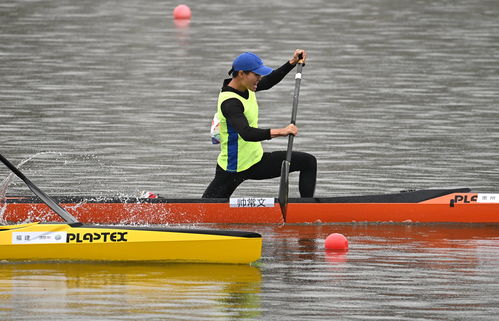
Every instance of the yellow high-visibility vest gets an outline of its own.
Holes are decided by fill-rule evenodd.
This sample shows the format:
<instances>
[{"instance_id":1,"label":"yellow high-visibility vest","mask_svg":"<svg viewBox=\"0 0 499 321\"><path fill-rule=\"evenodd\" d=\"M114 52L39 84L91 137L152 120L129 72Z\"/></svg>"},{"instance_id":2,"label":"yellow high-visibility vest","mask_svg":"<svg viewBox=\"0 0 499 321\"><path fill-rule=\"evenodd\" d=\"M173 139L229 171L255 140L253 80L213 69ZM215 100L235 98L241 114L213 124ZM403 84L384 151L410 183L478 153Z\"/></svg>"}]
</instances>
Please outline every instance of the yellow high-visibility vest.
<instances>
[{"instance_id":1,"label":"yellow high-visibility vest","mask_svg":"<svg viewBox=\"0 0 499 321\"><path fill-rule=\"evenodd\" d=\"M263 149L260 142L249 142L244 140L227 121L221 110L221 106L222 102L228 99L233 98L240 100L244 108L244 114L248 121L250 127L258 128L258 106L255 92L248 90L249 94L248 99L245 99L236 93L228 91L221 92L218 99L217 113L220 121L220 146L221 150L217 160L219 166L229 172L242 172L261 160L263 153Z\"/></svg>"}]
</instances>

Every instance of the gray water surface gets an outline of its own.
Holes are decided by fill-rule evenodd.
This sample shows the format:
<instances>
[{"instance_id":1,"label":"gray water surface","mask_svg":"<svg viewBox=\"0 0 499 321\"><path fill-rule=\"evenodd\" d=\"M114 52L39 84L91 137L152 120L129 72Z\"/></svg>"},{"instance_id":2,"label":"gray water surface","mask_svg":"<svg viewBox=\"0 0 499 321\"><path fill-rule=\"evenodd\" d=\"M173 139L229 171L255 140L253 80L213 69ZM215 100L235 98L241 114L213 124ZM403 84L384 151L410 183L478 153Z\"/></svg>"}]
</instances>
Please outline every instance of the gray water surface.
<instances>
[{"instance_id":1,"label":"gray water surface","mask_svg":"<svg viewBox=\"0 0 499 321\"><path fill-rule=\"evenodd\" d=\"M257 53L274 69L290 58L295 48L307 49L310 56L303 71L298 114L299 133L293 148L312 153L318 158L318 182L316 196L386 193L416 188L468 187L481 192L499 192L499 1L416 1L366 0L344 1L197 1L190 4L194 16L188 25L173 22L171 12L178 3L170 1L10 0L0 3L0 153L16 164L33 157L20 168L43 190L52 195L136 195L144 189L169 197L199 198L213 176L218 147L210 144L209 129L219 90L234 57L247 50ZM264 258L253 267L85 264L0 264L0 319L5 320L51 319L58 320L206 320L211 319L324 320L492 320L498 313L498 227L392 225L370 226L356 224L315 226L241 226L264 234ZM290 120L295 70L271 91L259 93L261 127L283 128ZM233 196L277 197L278 179L243 183ZM331 232L345 233L351 244L348 253L326 253L322 241ZM5 188L8 194L31 194L17 178ZM266 151L286 149L286 138L263 143ZM292 175L290 197L298 196L296 177ZM0 182L10 173L0 166Z\"/></svg>"}]
</instances>

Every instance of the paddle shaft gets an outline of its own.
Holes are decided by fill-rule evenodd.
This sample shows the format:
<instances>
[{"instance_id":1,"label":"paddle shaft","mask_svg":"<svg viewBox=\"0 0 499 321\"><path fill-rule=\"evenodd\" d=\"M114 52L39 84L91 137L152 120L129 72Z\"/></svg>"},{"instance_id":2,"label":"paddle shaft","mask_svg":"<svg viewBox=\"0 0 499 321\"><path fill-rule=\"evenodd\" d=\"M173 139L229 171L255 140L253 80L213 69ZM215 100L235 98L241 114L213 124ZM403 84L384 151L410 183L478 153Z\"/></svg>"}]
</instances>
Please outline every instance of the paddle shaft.
<instances>
[{"instance_id":1,"label":"paddle shaft","mask_svg":"<svg viewBox=\"0 0 499 321\"><path fill-rule=\"evenodd\" d=\"M298 105L298 100L300 88L301 80L301 76L303 65L302 63L298 63L296 76L295 77L295 86L293 98L293 104L291 120L291 124L296 124L297 113ZM290 162L291 161L292 151L294 139L294 135L288 135L288 144L287 148L286 161Z\"/></svg>"},{"instance_id":2,"label":"paddle shaft","mask_svg":"<svg viewBox=\"0 0 499 321\"><path fill-rule=\"evenodd\" d=\"M286 156L286 160L283 161L281 168L281 176L279 190L279 201L282 213L283 221L286 222L287 206L288 202L289 186L289 173L291 164L292 150L294 139L294 135L288 135L288 143ZM293 104L291 120L291 124L296 124L297 111L298 107L298 99L301 81L301 76L303 64L301 60L298 63L296 76L295 77L295 86L293 98Z\"/></svg>"},{"instance_id":3,"label":"paddle shaft","mask_svg":"<svg viewBox=\"0 0 499 321\"><path fill-rule=\"evenodd\" d=\"M80 223L74 217L61 207L50 197L41 190L33 183L18 169L11 163L2 155L0 153L0 160L3 163L30 188L31 191L37 196L48 206L63 219L68 223L72 224L73 223Z\"/></svg>"}]
</instances>

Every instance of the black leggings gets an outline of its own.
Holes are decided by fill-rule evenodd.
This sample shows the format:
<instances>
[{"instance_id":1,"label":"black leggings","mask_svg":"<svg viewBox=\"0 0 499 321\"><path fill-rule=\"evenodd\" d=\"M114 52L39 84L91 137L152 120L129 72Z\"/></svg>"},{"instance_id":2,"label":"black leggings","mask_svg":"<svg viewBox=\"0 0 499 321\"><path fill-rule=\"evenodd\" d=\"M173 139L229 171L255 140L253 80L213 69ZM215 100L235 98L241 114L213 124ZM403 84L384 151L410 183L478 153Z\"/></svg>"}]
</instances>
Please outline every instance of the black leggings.
<instances>
[{"instance_id":1,"label":"black leggings","mask_svg":"<svg viewBox=\"0 0 499 321\"><path fill-rule=\"evenodd\" d=\"M244 171L240 172L227 172L217 165L216 170L215 177L207 188L202 197L205 198L229 198L238 186L244 181L248 179L258 180L279 177L281 173L281 167L282 163L286 158L286 151L278 151L274 152L265 152L262 157L261 161ZM300 171L299 182L299 190L301 197L313 197L315 189L316 181L317 163L316 159L313 155L306 153L305 152L292 152L290 172Z\"/></svg>"}]
</instances>

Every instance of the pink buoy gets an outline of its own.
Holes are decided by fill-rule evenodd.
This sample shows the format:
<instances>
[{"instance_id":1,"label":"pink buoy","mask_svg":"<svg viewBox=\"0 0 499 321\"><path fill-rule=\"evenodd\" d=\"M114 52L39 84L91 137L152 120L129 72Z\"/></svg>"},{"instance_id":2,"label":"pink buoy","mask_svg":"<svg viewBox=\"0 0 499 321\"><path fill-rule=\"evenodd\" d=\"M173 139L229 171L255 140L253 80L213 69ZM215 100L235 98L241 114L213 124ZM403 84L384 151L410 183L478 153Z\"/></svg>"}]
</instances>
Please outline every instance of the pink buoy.
<instances>
[{"instance_id":1,"label":"pink buoy","mask_svg":"<svg viewBox=\"0 0 499 321\"><path fill-rule=\"evenodd\" d=\"M325 248L328 250L347 250L348 248L348 241L345 236L339 233L331 233L325 240Z\"/></svg>"},{"instance_id":2,"label":"pink buoy","mask_svg":"<svg viewBox=\"0 0 499 321\"><path fill-rule=\"evenodd\" d=\"M173 15L174 19L190 19L192 14L191 15L191 10L187 5L181 4L180 3L173 11Z\"/></svg>"}]
</instances>

